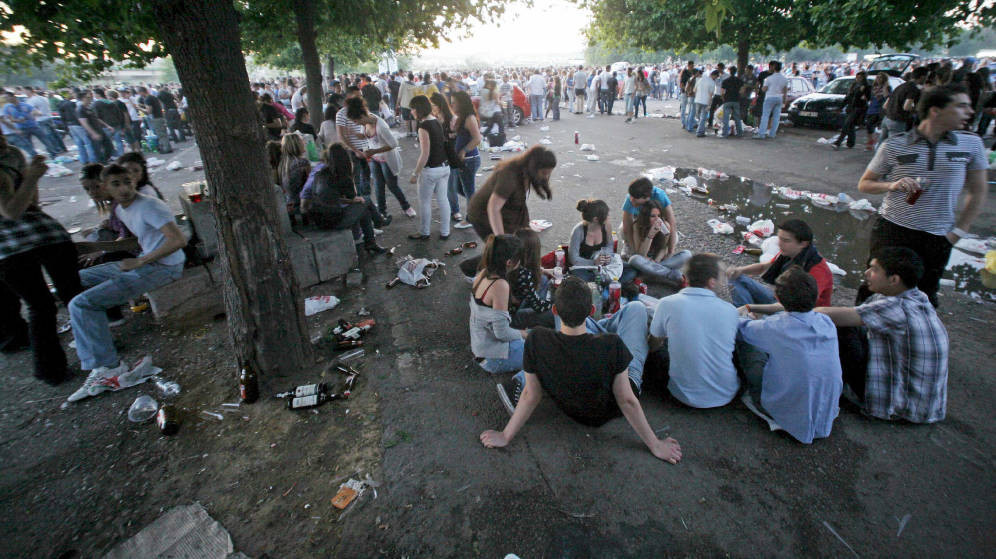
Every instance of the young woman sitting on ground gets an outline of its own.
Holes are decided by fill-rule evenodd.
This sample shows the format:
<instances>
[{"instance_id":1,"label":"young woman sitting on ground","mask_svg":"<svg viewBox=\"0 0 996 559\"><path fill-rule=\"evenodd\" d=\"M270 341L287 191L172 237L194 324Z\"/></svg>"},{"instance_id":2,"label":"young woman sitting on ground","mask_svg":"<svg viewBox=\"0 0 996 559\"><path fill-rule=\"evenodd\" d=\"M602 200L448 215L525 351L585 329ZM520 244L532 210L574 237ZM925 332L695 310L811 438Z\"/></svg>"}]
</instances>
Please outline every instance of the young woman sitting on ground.
<instances>
[{"instance_id":1,"label":"young woman sitting on ground","mask_svg":"<svg viewBox=\"0 0 996 559\"><path fill-rule=\"evenodd\" d=\"M539 234L531 229L527 228L516 231L515 235L521 242L520 264L509 272L507 279L511 287L510 310L513 324L517 327L529 327L540 325L554 328L554 320L551 311L553 303L547 296L552 270L543 269L541 265L541 248Z\"/></svg>"},{"instance_id":2,"label":"young woman sitting on ground","mask_svg":"<svg viewBox=\"0 0 996 559\"><path fill-rule=\"evenodd\" d=\"M567 263L570 268L570 273L587 282L595 281L597 267L609 265L613 261L614 249L610 228L607 226L609 209L605 201L593 199L579 200L576 207L583 219L574 228L571 235L567 257ZM623 283L630 283L636 276L636 271L624 266L619 278L614 278Z\"/></svg>"},{"instance_id":3,"label":"young woman sitting on ground","mask_svg":"<svg viewBox=\"0 0 996 559\"><path fill-rule=\"evenodd\" d=\"M672 254L668 252L670 230L663 219L664 209L654 198L642 204L634 226L636 246L632 247L633 254L629 260L629 265L638 271L640 276L649 281L665 282L680 286L683 280L681 268L693 254L687 250L677 251Z\"/></svg>"},{"instance_id":4,"label":"young woman sitting on ground","mask_svg":"<svg viewBox=\"0 0 996 559\"><path fill-rule=\"evenodd\" d=\"M471 349L480 366L489 373L498 373L518 371L522 365L525 331L512 329L509 310L510 286L506 278L511 270L519 265L519 255L523 243L514 235L489 236L482 254L481 269L473 280L470 304L470 327Z\"/></svg>"}]
</instances>

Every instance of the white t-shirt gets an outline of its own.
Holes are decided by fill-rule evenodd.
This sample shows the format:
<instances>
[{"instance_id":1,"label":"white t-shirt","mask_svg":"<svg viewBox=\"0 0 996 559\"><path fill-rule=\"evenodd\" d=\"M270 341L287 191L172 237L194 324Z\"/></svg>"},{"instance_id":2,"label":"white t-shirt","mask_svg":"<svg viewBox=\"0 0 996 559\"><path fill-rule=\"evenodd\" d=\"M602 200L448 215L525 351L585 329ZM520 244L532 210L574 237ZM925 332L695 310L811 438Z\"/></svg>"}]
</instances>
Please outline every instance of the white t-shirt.
<instances>
[{"instance_id":1,"label":"white t-shirt","mask_svg":"<svg viewBox=\"0 0 996 559\"><path fill-rule=\"evenodd\" d=\"M140 122L141 118L135 105L134 99L132 97L126 98L122 97L119 99L125 106L129 114L130 119L134 122Z\"/></svg>"},{"instance_id":2,"label":"white t-shirt","mask_svg":"<svg viewBox=\"0 0 996 559\"><path fill-rule=\"evenodd\" d=\"M608 90L609 86L609 81L613 75L607 69L599 75L600 89L604 90Z\"/></svg>"},{"instance_id":3,"label":"white t-shirt","mask_svg":"<svg viewBox=\"0 0 996 559\"><path fill-rule=\"evenodd\" d=\"M546 83L545 79L540 74L534 74L530 79L528 83L529 91L530 95L539 96L545 95Z\"/></svg>"},{"instance_id":4,"label":"white t-shirt","mask_svg":"<svg viewBox=\"0 0 996 559\"><path fill-rule=\"evenodd\" d=\"M765 94L765 98L778 97L782 97L784 94L787 87L787 79L782 73L774 73L766 78L763 85L767 87Z\"/></svg>"},{"instance_id":5,"label":"white t-shirt","mask_svg":"<svg viewBox=\"0 0 996 559\"><path fill-rule=\"evenodd\" d=\"M635 76L626 76L624 83L624 89L623 87L624 94L633 94L635 90Z\"/></svg>"},{"instance_id":6,"label":"white t-shirt","mask_svg":"<svg viewBox=\"0 0 996 559\"><path fill-rule=\"evenodd\" d=\"M115 208L115 214L137 238L142 250L141 256L144 256L158 249L165 241L165 237L160 229L168 223L175 223L173 213L165 203L158 199L142 194L138 194L134 201L126 208L120 205ZM178 250L156 261L161 264L174 266L183 264L186 259L182 250Z\"/></svg>"},{"instance_id":7,"label":"white t-shirt","mask_svg":"<svg viewBox=\"0 0 996 559\"><path fill-rule=\"evenodd\" d=\"M291 108L295 113L300 108L304 106L304 100L300 88L294 92L291 98Z\"/></svg>"},{"instance_id":8,"label":"white t-shirt","mask_svg":"<svg viewBox=\"0 0 996 559\"><path fill-rule=\"evenodd\" d=\"M587 85L587 74L583 70L579 70L574 73L573 79L574 81L574 89L585 89Z\"/></svg>"},{"instance_id":9,"label":"white t-shirt","mask_svg":"<svg viewBox=\"0 0 996 559\"><path fill-rule=\"evenodd\" d=\"M695 97L694 102L697 104L711 104L713 96L716 90L716 82L709 76L703 75L696 81L695 90Z\"/></svg>"}]
</instances>

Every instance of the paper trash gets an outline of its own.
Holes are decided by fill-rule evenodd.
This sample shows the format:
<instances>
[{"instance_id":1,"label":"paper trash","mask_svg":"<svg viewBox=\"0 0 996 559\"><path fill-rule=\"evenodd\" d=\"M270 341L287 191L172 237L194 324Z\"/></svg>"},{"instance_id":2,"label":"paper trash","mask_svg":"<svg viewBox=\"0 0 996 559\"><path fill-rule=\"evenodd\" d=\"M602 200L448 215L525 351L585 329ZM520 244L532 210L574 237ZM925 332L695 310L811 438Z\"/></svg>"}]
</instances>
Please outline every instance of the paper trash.
<instances>
[{"instance_id":1,"label":"paper trash","mask_svg":"<svg viewBox=\"0 0 996 559\"><path fill-rule=\"evenodd\" d=\"M305 315L310 316L334 308L340 303L340 299L331 295L326 296L319 296L309 297L305 299Z\"/></svg>"},{"instance_id":2,"label":"paper trash","mask_svg":"<svg viewBox=\"0 0 996 559\"><path fill-rule=\"evenodd\" d=\"M707 223L712 229L714 234L731 234L734 232L734 228L730 224L726 223L714 218L707 221Z\"/></svg>"},{"instance_id":3,"label":"paper trash","mask_svg":"<svg viewBox=\"0 0 996 559\"><path fill-rule=\"evenodd\" d=\"M582 144L579 149L581 151L595 151L595 148L593 144Z\"/></svg>"}]
</instances>

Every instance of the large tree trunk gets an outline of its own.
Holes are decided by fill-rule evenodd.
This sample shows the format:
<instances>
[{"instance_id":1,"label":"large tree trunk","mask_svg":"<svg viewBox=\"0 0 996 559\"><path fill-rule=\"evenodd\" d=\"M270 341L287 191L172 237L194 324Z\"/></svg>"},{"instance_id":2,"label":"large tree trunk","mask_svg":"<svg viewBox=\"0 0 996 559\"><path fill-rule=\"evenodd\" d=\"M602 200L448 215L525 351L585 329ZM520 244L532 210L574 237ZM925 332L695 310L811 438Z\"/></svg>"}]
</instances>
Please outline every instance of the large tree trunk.
<instances>
[{"instance_id":1,"label":"large tree trunk","mask_svg":"<svg viewBox=\"0 0 996 559\"><path fill-rule=\"evenodd\" d=\"M315 9L314 0L293 0L293 10L295 15L298 39L302 52L308 90L307 105L312 124L318 129L324 118L322 108L323 104L321 63L316 44L316 34L314 26L315 16Z\"/></svg>"},{"instance_id":2,"label":"large tree trunk","mask_svg":"<svg viewBox=\"0 0 996 559\"><path fill-rule=\"evenodd\" d=\"M211 193L219 238L221 265L225 276L224 297L233 345L240 365L254 366L261 374L284 375L310 365L313 357L303 314L303 303L279 224L272 183L264 151L264 136L250 92L244 57L242 53L236 12L231 0L157 0L152 3L163 42L171 54L189 104L190 115L196 124L197 140Z\"/></svg>"},{"instance_id":3,"label":"large tree trunk","mask_svg":"<svg viewBox=\"0 0 996 559\"><path fill-rule=\"evenodd\" d=\"M743 73L749 63L749 41L745 38L740 38L737 43L737 67L741 76Z\"/></svg>"}]
</instances>

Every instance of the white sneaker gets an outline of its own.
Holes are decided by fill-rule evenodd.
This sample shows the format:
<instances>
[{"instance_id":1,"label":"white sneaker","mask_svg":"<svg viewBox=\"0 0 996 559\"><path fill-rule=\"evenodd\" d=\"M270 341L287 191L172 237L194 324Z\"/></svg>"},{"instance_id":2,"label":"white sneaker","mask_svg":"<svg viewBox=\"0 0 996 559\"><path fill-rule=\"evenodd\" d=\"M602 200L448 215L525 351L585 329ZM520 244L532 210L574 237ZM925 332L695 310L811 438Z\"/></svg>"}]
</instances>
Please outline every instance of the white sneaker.
<instances>
[{"instance_id":1,"label":"white sneaker","mask_svg":"<svg viewBox=\"0 0 996 559\"><path fill-rule=\"evenodd\" d=\"M122 361L115 367L98 367L93 369L90 373L82 386L68 397L66 401L73 402L78 401L87 397L94 396L108 390L116 390L120 388L119 376L126 374L128 372L127 365Z\"/></svg>"},{"instance_id":2,"label":"white sneaker","mask_svg":"<svg viewBox=\"0 0 996 559\"><path fill-rule=\"evenodd\" d=\"M383 234L383 230L381 229L374 228L374 232L375 236L379 236L379 235Z\"/></svg>"},{"instance_id":3,"label":"white sneaker","mask_svg":"<svg viewBox=\"0 0 996 559\"><path fill-rule=\"evenodd\" d=\"M410 207L404 212L407 217L411 218L415 218L417 214L415 210L411 207Z\"/></svg>"},{"instance_id":4,"label":"white sneaker","mask_svg":"<svg viewBox=\"0 0 996 559\"><path fill-rule=\"evenodd\" d=\"M474 226L470 223L466 221L462 221L453 225L453 228L458 229L465 229L473 227Z\"/></svg>"}]
</instances>

